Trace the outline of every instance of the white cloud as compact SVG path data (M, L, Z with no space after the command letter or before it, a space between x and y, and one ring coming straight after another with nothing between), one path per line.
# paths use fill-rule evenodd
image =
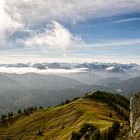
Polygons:
M36 33L36 32L30 37L25 40L18 40L18 42L22 42L26 47L30 47L32 48L39 49L56 50L64 50L74 48L82 44L84 42L81 39L75 36L71 33L70 34L69 30L59 23L55 21L53 21L49 24L47 24L45 31L41 33Z
M42 75L47 74L45 75L50 74L56 74L71 73L82 73L87 72L87 70L83 68L82 70L82 68L78 68L68 69L69 70L65 69L47 69L41 70L34 68L28 67L30 68L19 68L13 67L9 68L5 67L1 67L0 69L0 73L13 73L20 74L29 73L33 73L44 74Z
M108 16L137 11L139 11L140 0L105 0L107 1L101 0L84 0L80 1L76 0L21 0L0 0L0 13L3 20L0 20L4 23L0 23L4 26L2 26L3 30L8 29L17 29L23 25L27 28L36 26L41 23L45 23L52 20L56 20L60 22L70 22L74 24L79 21L83 21L87 19L94 18L104 17Z
M22 21L27 24L34 24L45 21L54 20L65 20L73 22L84 20L90 18L95 18L100 17L113 15L123 13L135 11L139 11L140 0L105 0L107 1L101 0L83 0L79 2L78 0L28 0L21 1L17 0L4 0L6 4L5 10L15 19L18 20L22 17Z
M116 23L122 23L127 22L140 21L140 18L139 17L136 17L132 18L128 18L115 21L113 22Z
M100 43L90 44L87 45L87 46L96 48L95 47L101 48L99 47L103 48L101 47L105 48L110 47L116 46L115 47L119 46L123 46L124 48L124 46L128 47L130 45L136 45L134 46L139 45L140 45L140 39L139 38L137 39L131 39L117 40L109 40L111 41L108 40L104 41L100 41Z
M16 30L22 27L23 27L23 23L20 22L18 17L18 21L14 19L13 19L12 15L8 14L6 10L5 9L5 5L6 1L4 0L0 0L0 48L5 48L12 47L12 45L11 44L7 42L8 37Z

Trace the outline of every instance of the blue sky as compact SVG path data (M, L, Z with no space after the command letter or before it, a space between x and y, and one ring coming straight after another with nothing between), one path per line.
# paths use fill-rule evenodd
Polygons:
M107 0L106 3L102 0L84 0L80 2L77 0L66 1L64 0L42 0L38 1L34 0L19 1L15 0L7 1L9 0L1 0L0 3L0 63L18 62L29 61L57 61L71 61L75 60L88 61L113 62L124 63L140 63L140 1L136 0L117 0L113 1L111 0Z

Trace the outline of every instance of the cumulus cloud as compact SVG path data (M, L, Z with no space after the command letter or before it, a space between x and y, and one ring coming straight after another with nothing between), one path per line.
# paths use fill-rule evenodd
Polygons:
M40 33L36 33L36 32L30 37L25 40L19 40L17 41L22 43L27 47L29 47L39 49L57 50L61 50L70 49L76 47L80 45L82 45L83 42L82 39L79 38L73 35L69 30L59 23L55 21L50 22L52 23L46 25L45 31Z

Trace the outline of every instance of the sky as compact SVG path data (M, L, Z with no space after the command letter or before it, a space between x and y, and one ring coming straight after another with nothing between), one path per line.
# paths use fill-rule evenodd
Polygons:
M21 0L23 1L15 0L0 0L0 63L36 62L45 61L76 62L92 61L101 62L106 62L129 63L135 63L140 64L140 0L81 0L83 1L75 0Z

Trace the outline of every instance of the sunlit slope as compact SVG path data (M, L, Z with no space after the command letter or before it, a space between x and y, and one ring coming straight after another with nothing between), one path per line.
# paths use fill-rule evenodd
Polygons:
M0 128L0 139L5 140L9 139L10 140L61 140L70 139L72 131L78 131L85 122L88 123L92 124L98 128L102 131L112 125L112 123L114 119L119 121L123 123L128 123L124 121L120 117L116 116L116 113L105 103L103 103L89 99L82 98L65 105L56 107L52 107L48 109L37 111L33 113L28 116L24 116L17 120L16 120L14 124L4 128ZM42 137L41 135L37 135L39 130L43 131ZM112 115L112 118L108 116L111 111Z

